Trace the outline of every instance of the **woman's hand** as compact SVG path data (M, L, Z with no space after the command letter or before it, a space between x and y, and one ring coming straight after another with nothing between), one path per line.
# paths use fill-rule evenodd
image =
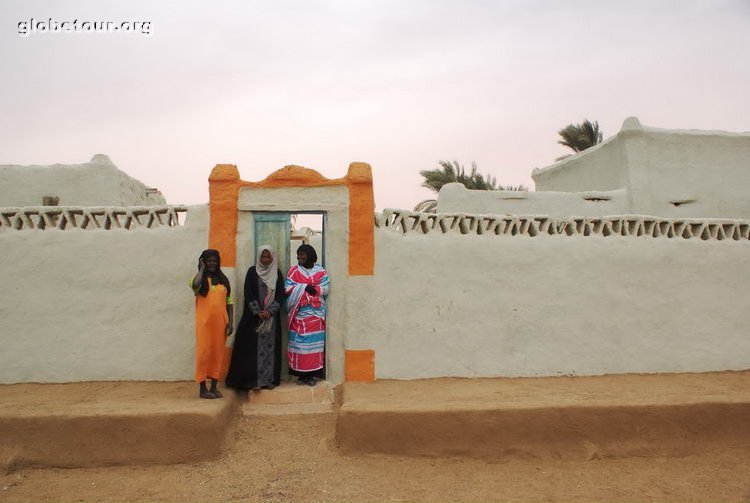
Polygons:
M228 337L232 334L233 330L233 328L232 323L227 323L225 330L225 336Z
M205 271L205 264L202 258L200 258L199 261L197 274L194 276L192 281L191 286L195 294L197 295L202 283Z
M307 285L305 289L305 291L309 294L314 296L318 294L317 290L316 289L313 285Z
M269 319L271 316L270 312L266 310L264 310L260 312L258 316L263 320Z

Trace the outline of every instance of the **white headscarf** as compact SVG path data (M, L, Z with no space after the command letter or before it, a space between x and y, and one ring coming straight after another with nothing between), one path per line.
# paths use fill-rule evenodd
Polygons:
M277 256L272 247L267 245L263 245L258 248L256 260L256 271L260 280L267 286L267 292L266 299L264 299L264 305L267 306L274 297L278 273ZM268 250L272 257L272 262L267 266L263 265L260 260L264 250Z

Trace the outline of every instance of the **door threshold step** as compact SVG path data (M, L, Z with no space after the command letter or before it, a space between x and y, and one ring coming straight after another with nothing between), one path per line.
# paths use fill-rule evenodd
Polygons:
M328 414L334 412L334 387L327 381L318 381L317 386L298 385L294 382L285 382L271 390L253 390L248 396L248 400L243 404L242 409L243 416L299 415L304 414Z
M272 390L253 390L248 396L248 402L257 405L274 405L316 403L332 403L334 395L333 392L333 386L327 381L318 381L317 386L298 385L294 382L284 382Z
M257 404L248 402L242 405L242 413L244 417L263 416L311 415L316 414L330 414L334 413L334 408L332 403L307 403L285 404Z

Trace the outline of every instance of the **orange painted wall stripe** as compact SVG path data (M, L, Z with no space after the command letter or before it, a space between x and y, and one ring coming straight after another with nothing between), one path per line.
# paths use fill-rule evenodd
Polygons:
M349 251L349 275L374 275L374 214L375 210L371 167L365 163L351 163L346 177L349 190Z
M375 380L375 350L346 350L345 355L345 381L365 381L367 382Z
M239 174L236 165L224 164L219 164L214 167L209 178L209 208L210 212L209 229L209 247L220 251L222 267L234 267L236 263L236 240L238 220Z

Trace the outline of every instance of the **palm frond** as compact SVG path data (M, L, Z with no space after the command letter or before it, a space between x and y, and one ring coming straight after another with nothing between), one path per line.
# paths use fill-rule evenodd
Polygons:
M437 200L433 199L428 199L420 202L415 206L413 211L417 212L428 213L437 213Z
M600 129L597 121L592 122L586 119L581 124L569 124L557 132L561 139L558 143L571 149L575 152L580 152L593 146L603 141L603 134ZM563 159L559 157L557 160Z
M471 169L467 174L465 167L457 161L446 161L440 160L438 168L430 170L423 170L419 172L423 179L422 186L427 188L435 192L439 192L442 187L448 183L462 183L467 189L474 190L529 190L521 185L516 187L512 186L505 186L498 185L495 177L488 174L484 175L479 172L476 162L472 162Z

